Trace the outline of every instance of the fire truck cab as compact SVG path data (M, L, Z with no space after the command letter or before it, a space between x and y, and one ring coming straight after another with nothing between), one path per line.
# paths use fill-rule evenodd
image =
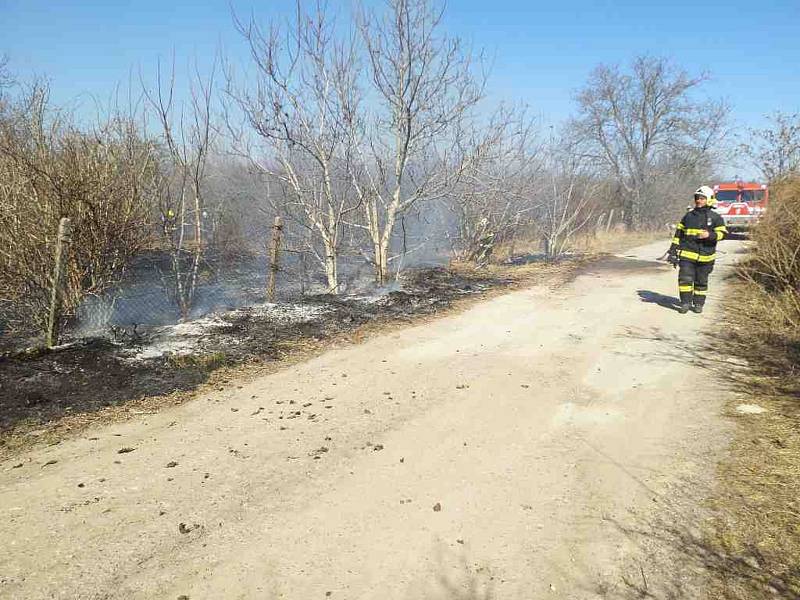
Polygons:
M736 181L719 183L713 186L716 199L715 210L722 216L728 231L746 231L755 225L764 212L768 201L769 190L766 184L751 182Z

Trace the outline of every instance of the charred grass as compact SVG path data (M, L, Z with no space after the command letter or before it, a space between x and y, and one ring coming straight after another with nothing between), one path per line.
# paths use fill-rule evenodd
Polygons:
M102 338L78 340L56 351L37 350L0 356L0 457L12 455L34 444L55 443L96 423L111 422L154 412L190 399L197 390L218 389L265 374L324 351L337 344L358 343L372 335L468 307L472 301L530 284L558 286L572 279L590 259L575 259L563 262L529 264L518 266L489 265L482 268L457 263L450 267L407 271L398 290L389 292L378 302L366 302L353 298L322 295L305 298L303 302L323 309L306 322L279 323L255 311L242 310L220 315L224 324L189 354L171 354L140 360L130 360L131 352L147 342L147 331L116 342Z

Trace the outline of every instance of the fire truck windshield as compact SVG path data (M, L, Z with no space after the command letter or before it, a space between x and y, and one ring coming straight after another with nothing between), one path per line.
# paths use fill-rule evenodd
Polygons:
M716 195L717 201L729 203L738 202L745 202L749 203L756 202L761 202L764 198L764 190L717 190Z

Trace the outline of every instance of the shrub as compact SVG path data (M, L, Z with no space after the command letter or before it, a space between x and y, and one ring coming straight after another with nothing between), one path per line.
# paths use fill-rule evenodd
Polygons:
M754 233L755 248L751 259L743 268L744 275L751 281L759 286L770 296L774 315L786 325L800 331L800 178L784 181L773 189L774 200Z
M65 313L69 314L87 294L100 294L117 280L132 258L150 244L153 189L157 174L154 146L140 135L131 118L112 117L95 128L81 131L62 114L48 108L46 89L39 87L13 104L0 104L0 271L0 291L2 320L23 329L43 325L50 293L55 239L61 217L72 218L73 233L66 275Z
M743 298L737 306L744 334L740 350L747 350L751 359L765 375L773 376L786 393L788 384L797 382L797 372L800 368L800 179L786 180L773 189L773 201L753 234L754 248L748 261L741 266L740 273L748 284Z

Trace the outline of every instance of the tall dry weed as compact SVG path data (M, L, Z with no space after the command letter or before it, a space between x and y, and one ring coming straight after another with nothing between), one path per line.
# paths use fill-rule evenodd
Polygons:
M773 191L774 200L754 233L755 248L752 261L746 266L746 273L760 283L769 291L800 291L800 177L778 184Z
M740 273L749 284L744 292L746 300L740 308L745 319L744 329L750 337L749 348L762 357L759 362L763 365L772 367L772 374L781 377L797 377L800 370L800 177L782 182L773 189L774 200L753 235L755 244L751 257L740 269Z
M703 546L703 552L711 579L705 597L724 600L799 599L800 595L800 478L800 261L800 180L785 182L774 189L774 201L753 235L754 245L750 258L740 269L743 281L731 288L726 300L728 306L709 350L716 354L744 359L742 370L731 368L728 361L719 372L739 394L732 398L729 409L738 424L727 455L718 466L720 483L709 502L716 514L709 524ZM766 410L762 415L742 415L736 410L743 397Z
M155 184L158 174L156 147L141 134L133 119L115 116L91 129L81 130L64 115L48 107L46 88L37 88L16 104L0 104L0 328L27 330L44 325L50 295L56 233L61 217L70 217L73 227L73 242L69 250L66 274L65 310L69 314L87 294L99 294L117 279L133 257L150 244Z

